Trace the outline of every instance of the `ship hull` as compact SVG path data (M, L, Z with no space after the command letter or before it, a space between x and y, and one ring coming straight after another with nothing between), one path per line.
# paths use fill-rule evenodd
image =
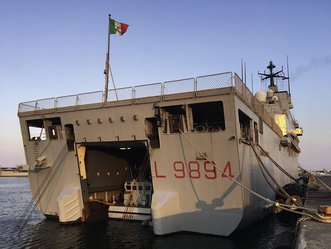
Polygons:
M272 200L276 197L261 171L259 161L262 161L266 168L282 187L291 180L282 174L269 159L272 158L293 176L297 176L297 167L298 153L289 146L281 146L282 135L275 121L263 111L261 115L262 106L254 98L243 83L238 81L229 87L137 99L91 104L79 106L23 112L19 114L23 139L27 161L30 166L29 176L32 194L41 212L48 216L58 217L60 222L65 223L102 219L110 217L129 219L145 220L151 217L155 234L162 235L182 231L187 231L215 235L228 236L237 229L246 227L262 218L267 214L265 207L268 203L266 199ZM41 134L45 128L44 139L32 137L32 128L38 128ZM238 182L252 191L247 191L240 186ZM258 198L253 192L262 195L264 199Z

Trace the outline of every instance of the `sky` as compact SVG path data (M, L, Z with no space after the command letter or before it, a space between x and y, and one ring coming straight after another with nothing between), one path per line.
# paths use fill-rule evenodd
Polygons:
M264 88L256 72L262 72L271 59L277 67L276 69L286 68L286 56L289 58L292 100L294 104L293 114L304 131L300 144L302 151L299 158L300 165L307 169L331 169L331 127L331 104L330 100L331 92L331 0L274 1L268 0L141 0L56 0L0 0L0 166L10 166L25 163L25 159L17 111L18 103L39 99L102 90L104 89L104 73L107 45L108 14L118 21L129 24L128 32L121 36L111 36L110 63L117 88L229 71L241 73L241 60L246 63L247 79L253 77L253 93Z

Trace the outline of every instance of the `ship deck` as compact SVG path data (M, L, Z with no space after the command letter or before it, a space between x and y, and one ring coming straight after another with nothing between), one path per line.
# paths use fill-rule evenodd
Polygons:
M53 114L83 110L106 108L117 106L123 106L147 103L166 102L172 100L194 98L199 98L233 93L237 96L248 106L277 134L282 138L282 132L278 125L261 103L256 99L252 93L236 73L228 72L201 76L193 78L188 78L142 85L113 89L108 91L107 100L103 98L107 95L102 91L98 91L64 96L41 99L19 103L18 110L18 116L21 118L38 115Z

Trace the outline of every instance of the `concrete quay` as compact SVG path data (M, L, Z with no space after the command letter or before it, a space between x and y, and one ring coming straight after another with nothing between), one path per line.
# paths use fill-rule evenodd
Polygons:
M312 219L308 220L303 217L299 222L299 229L297 237L296 245L296 249L324 249L331 248L331 223L324 223L313 220ZM308 199L306 199L305 203L305 207L312 208L317 208L322 205L331 206L331 191L324 186L320 184L319 190L308 190L307 195ZM331 176L317 176L320 180L324 182L326 185L331 186Z

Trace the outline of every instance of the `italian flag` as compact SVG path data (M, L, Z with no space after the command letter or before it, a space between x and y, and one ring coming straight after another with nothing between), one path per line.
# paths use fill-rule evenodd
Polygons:
M112 19L109 19L109 33L112 34L123 35L127 30L129 25L124 23L121 23Z

